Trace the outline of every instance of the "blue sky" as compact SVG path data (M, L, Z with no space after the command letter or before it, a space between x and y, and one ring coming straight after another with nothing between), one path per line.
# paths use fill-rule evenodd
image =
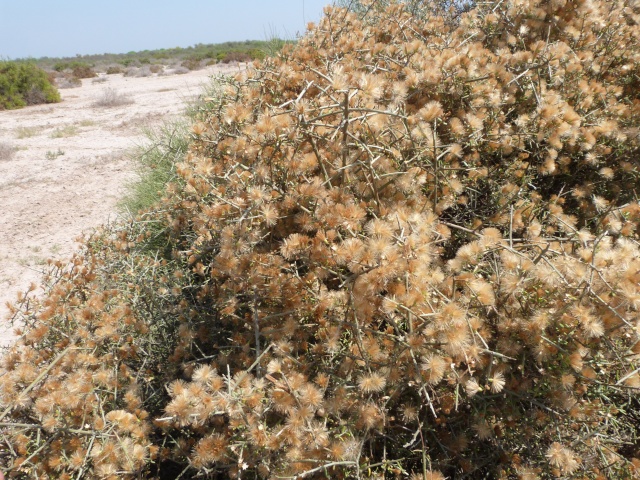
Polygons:
M297 33L304 33L307 21L317 22L321 17L323 6L332 0L79 0L0 0L0 59L72 56L79 54L121 53L149 49L186 47L199 43L215 43L240 40L264 40L274 32L284 38L295 38Z

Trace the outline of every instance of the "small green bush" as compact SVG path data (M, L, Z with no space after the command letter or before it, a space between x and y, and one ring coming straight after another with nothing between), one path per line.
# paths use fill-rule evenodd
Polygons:
M54 63L53 69L58 72L62 72L68 70L73 71L77 69L80 70L88 70L92 69L92 65L83 61L76 60L72 61L62 61Z
M58 128L50 134L50 138L65 138L77 135L78 133L78 128L74 125L66 125L66 126Z
M222 63L241 62L251 62L254 58L249 52L233 51L225 54L221 61Z
M120 74L124 72L124 70L121 66L117 65L118 66L109 66L106 71L106 72L108 75L115 74Z
M62 72L68 68L69 64L69 62L58 62L54 64L53 69L58 72Z
M88 65L77 65L72 70L73 76L80 79L85 78L93 78L97 76L96 72Z
M186 59L188 60L184 60L181 64L181 66L186 68L189 70L198 70L202 67L201 66L200 60L194 59Z
M60 101L60 96L57 90L51 83L46 73L34 64L29 62L16 62L4 61L0 63L0 110L20 108L28 105L32 105L44 103L54 103Z

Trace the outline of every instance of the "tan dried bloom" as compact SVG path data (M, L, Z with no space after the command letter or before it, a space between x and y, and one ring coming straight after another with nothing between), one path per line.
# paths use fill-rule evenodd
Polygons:
M579 462L574 452L568 448L557 442L553 442L546 452L546 456L552 466L560 469L562 473L571 475L579 468Z
M375 372L368 375L361 376L358 381L359 387L366 393L372 393L379 392L383 390L386 384L386 378L380 374Z
M506 383L504 376L501 372L496 372L489 380L490 388L493 393L498 393L502 391Z

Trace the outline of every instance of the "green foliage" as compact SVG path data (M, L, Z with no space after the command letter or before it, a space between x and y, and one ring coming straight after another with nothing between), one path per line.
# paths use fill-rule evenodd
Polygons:
M56 71L59 72L79 70L80 71L86 71L92 68L92 65L86 62L78 60L66 60L64 61L59 61L55 63L52 68Z
M59 102L60 98L58 91L51 83L46 73L31 62L20 62L0 61L0 109L10 109L19 108L30 105Z
M201 66L200 60L190 58L183 61L182 60L181 66L186 68L189 70L197 70L202 67Z
M60 149L56 150L58 151L47 151L45 154L45 158L48 160L54 160L60 156L62 156L66 153Z
M50 134L50 138L65 138L77 135L79 131L78 127L75 125L65 125L67 126L57 128Z
M228 52L224 54L220 60L222 63L241 62L250 62L252 59L252 53L249 52L234 51ZM253 53L256 55L256 52Z
M72 67L72 72L73 76L79 79L86 78L92 78L97 77L96 73L90 66L86 65L80 65Z
M273 37L267 41L258 41L250 40L235 42L226 42L218 44L198 44L185 48L178 47L165 49L151 50L146 50L139 52L132 51L124 54L106 54L86 55L78 57L58 59L54 58L42 58L34 60L41 68L50 69L60 72L69 71L75 68L96 70L116 63L126 67L138 66L148 64L154 61L165 61L169 60L178 61L207 62L224 60L227 55L241 56L246 60L262 59L266 55L275 55L286 43L293 43Z
M123 68L119 66L109 66L106 71L106 74L119 74L124 72Z
M146 131L147 141L136 150L132 157L139 164L139 178L129 186L129 191L121 204L121 208L133 215L147 210L158 202L163 195L167 184L177 180L175 166L186 153L189 146L190 138L186 122L177 120L172 123L166 124L159 129Z
M150 129L146 131L146 141L135 150L131 157L139 167L138 178L129 185L127 194L120 205L122 210L134 216L140 212L146 212L158 203L164 195L167 185L172 184L182 184L175 167L187 153L192 140L197 136L195 132L209 116L209 112L214 104L214 100L220 96L223 83L221 78L213 78L198 99L186 104L185 119L171 121L156 129ZM193 128L189 128L189 124L195 124Z

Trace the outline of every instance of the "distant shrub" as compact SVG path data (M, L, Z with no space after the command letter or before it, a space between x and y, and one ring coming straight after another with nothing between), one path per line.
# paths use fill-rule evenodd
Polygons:
M163 65L153 64L149 66L149 70L153 73L155 74L159 73L163 71Z
M88 65L77 65L72 68L72 73L75 77L80 79L87 78L93 78L97 76L97 73Z
M221 61L223 63L240 62L238 63L247 62L251 62L253 59L250 53L248 52L233 51L225 54L224 55Z
M251 50L247 52L251 60L247 60L249 61L258 60L262 60L267 56L267 52L264 50L259 49L255 48L257 49L251 49Z
M153 74L149 65L144 65L139 67L129 67L124 73L124 77L147 77Z
M70 73L64 72L57 75L55 81L57 87L61 89L74 88L82 86L82 81Z
M117 65L113 66L109 66L106 71L107 74L109 75L116 74L120 74L124 72L124 70L121 65Z
M93 106L98 107L113 107L127 105L133 103L133 100L128 95L120 93L116 90L111 88L106 88L100 98L96 100L93 104Z
M58 62L54 64L53 69L57 72L62 72L67 69L70 68L70 63L68 62Z
M158 60L162 60L170 58L168 54L164 49L159 49L161 50L154 51L151 55L153 58Z
M106 76L99 76L95 78L94 78L91 83L93 84L104 83L108 81L108 77Z
M78 60L71 61L64 61L58 62L54 64L53 69L58 72L70 71L73 72L77 70L79 74L92 70L92 65L86 62ZM78 76L78 78L92 78L90 77L82 77Z
M197 70L201 68L201 61L196 59L187 59L183 61L182 60L181 66L189 70Z
M52 85L46 72L39 68L35 64L28 62L18 62L0 61L0 109L10 109L44 103L52 103L60 101L60 96L54 85Z

